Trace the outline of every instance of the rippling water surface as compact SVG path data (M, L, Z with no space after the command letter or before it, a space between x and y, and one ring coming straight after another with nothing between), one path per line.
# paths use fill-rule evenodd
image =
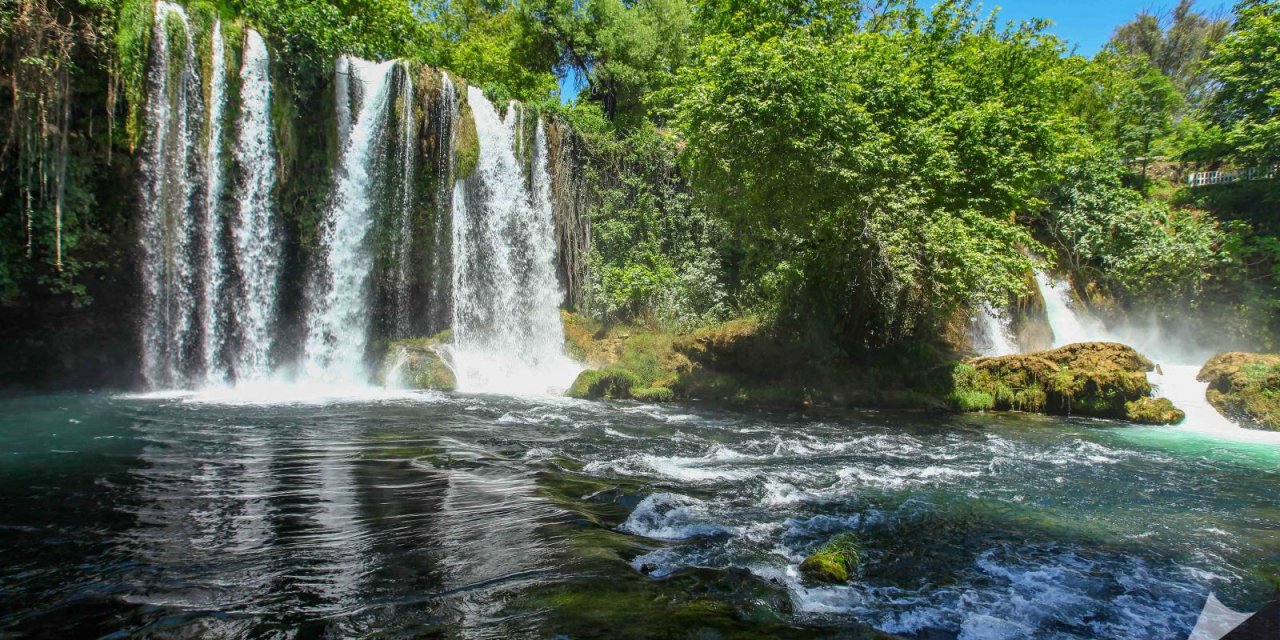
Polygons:
M1280 573L1280 444L1215 440L1183 430L1009 415L942 418L873 413L826 419L741 411L489 397L369 393L356 398L289 401L274 393L241 403L235 395L126 397L67 395L0 400L0 635L60 637L249 637L434 636L697 637L788 636L870 637L875 631L921 638L1185 638L1210 592L1236 610L1256 610L1273 597L1268 577ZM837 588L806 585L795 570L806 554L833 534L857 530L866 550L856 580Z

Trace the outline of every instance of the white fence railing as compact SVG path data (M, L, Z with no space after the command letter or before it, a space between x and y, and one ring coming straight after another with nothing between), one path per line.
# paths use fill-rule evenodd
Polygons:
M1253 167L1245 169L1199 172L1189 174L1187 179L1189 187L1197 187L1261 179L1272 179L1280 177L1280 165L1274 165L1267 167Z

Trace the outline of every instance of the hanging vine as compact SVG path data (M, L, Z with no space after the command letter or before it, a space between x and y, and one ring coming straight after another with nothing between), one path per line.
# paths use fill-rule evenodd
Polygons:
M61 0L18 0L0 11L0 71L7 89L9 105L5 136L0 153L0 171L16 171L25 254L29 260L36 256L35 219L43 211L52 217L52 268L61 274L64 265L63 224L66 212L68 161L73 125L73 79L77 72L76 57L78 47L85 47L88 54L99 53L105 46L105 25L110 24L111 3L100 0L65 1Z

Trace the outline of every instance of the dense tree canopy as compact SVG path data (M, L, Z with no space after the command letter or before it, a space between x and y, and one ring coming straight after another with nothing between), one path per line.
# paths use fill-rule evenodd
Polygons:
M672 91L680 96L675 111L677 128L688 141L693 177L746 239L763 299L802 318L833 323L851 344L881 345L909 335L961 304L1002 300L1020 290L1029 261L1019 250L1034 243L1012 214L1032 196L1056 150L1062 99L1071 86L1062 72L1061 44L1030 24L1000 29L993 18L979 15L970 2L944 2L928 13L909 5L878 14L862 29L857 15L791 28L778 35L768 19L758 30L735 29L703 39L696 63L682 71Z
M1254 162L1270 163L1280 161L1280 3L1258 0L1245 0L1237 8L1237 22L1231 34L1225 38L1210 60L1209 68L1219 84L1210 107L1215 122L1228 130L1232 146L1240 156Z
M1055 264L1120 304L1151 304L1154 291L1192 301L1211 293L1239 312L1273 308L1280 282L1275 180L1205 191L1185 189L1182 176L1197 168L1244 168L1280 162L1280 8L1274 0L1242 0L1229 16L1209 15L1183 0L1166 13L1144 12L1117 29L1106 48L1091 59L1076 55L1037 21L1011 25L969 0L333 0L187 0L195 19L256 28L270 39L282 72L295 84L325 76L339 52L377 58L403 57L446 68L496 97L521 99L577 128L592 185L592 310L603 317L691 324L743 313L776 320L779 328L827 333L854 350L930 334L977 304L1005 305L1024 293L1033 262ZM84 302L89 271L120 273L130 221L123 199L104 196L138 139L153 0L21 0L0 6L0 118L7 136L0 158L7 234L0 243L0 289L13 305L40 291ZM281 94L295 112L322 95L322 80ZM566 77L583 90L562 106L557 83ZM1263 319L1240 332L1276 333L1280 323Z

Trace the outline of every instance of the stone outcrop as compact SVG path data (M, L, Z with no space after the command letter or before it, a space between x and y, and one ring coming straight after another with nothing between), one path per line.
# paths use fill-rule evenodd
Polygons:
M1197 376L1200 381L1210 383L1205 397L1220 413L1247 428L1280 431L1280 355L1272 355L1231 352L1216 355L1207 362Z
M441 349L451 339L451 332L446 331L432 337L409 339L392 342L388 347L383 363L378 372L378 380L381 384L414 389L452 391L456 389L457 384L454 372L442 354Z
M1154 369L1153 363L1130 347L1119 343L1089 342L1069 345L1051 350L999 357L974 358L956 366L953 372L954 385L949 398L954 407L963 411L992 410L1014 410L1065 415L1080 415L1132 420L1147 423L1162 419L1178 423L1185 417L1166 400L1150 398L1153 390L1145 375Z

